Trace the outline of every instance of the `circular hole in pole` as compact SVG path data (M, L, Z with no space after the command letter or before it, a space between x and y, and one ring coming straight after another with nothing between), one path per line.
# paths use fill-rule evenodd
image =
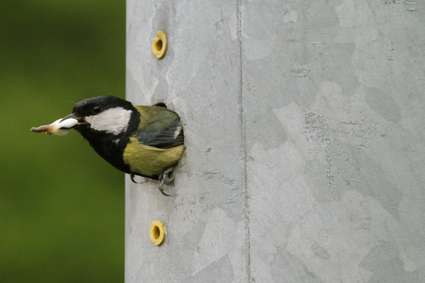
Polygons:
M161 31L158 31L152 43L151 49L153 54L156 58L161 59L165 54L167 50L168 44L167 38L165 34Z
M158 226L155 226L153 230L153 237L156 241L159 237L160 235L160 232Z
M165 230L163 224L159 221L153 221L151 225L150 232L150 239L154 244L158 246L159 245L164 241L165 235Z
M155 47L157 51L161 51L163 46L162 40L158 40L155 45Z

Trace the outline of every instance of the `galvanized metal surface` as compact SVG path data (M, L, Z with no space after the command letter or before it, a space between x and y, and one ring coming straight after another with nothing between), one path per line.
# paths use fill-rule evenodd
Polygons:
M425 2L348 0L320 1L142 1L128 0L127 8L127 98L135 103L148 105L162 101L181 116L185 126L187 154L178 168L174 185L166 188L171 197L161 196L154 181L136 185L126 178L126 282L425 282L425 185L425 116L424 112L425 38ZM168 51L160 61L151 54L151 43L158 29L164 31L168 39ZM150 224L155 220L163 221L166 232L165 242L157 248L149 239Z

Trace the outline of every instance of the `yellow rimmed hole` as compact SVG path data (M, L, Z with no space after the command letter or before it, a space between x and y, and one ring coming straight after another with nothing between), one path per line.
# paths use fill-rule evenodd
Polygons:
M164 241L165 235L165 230L163 224L159 221L155 220L157 221L153 221L150 228L150 239L154 244L158 246L159 245Z
M168 44L167 38L163 31L158 31L152 43L151 49L153 54L156 58L161 59L165 54L167 50Z
M156 41L155 46L155 50L159 52L160 51L162 50L163 44L161 39L160 39Z

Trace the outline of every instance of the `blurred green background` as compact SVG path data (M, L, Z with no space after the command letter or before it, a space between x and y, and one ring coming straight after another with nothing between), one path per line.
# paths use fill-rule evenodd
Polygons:
M1 65L0 88L1 159L0 168L0 282L124 282L124 174L116 170L97 155L77 132L73 131L66 136L49 136L30 132L31 127L50 123L69 114L75 103L87 98L106 94L125 98L125 0L75 0L69 1L47 0L2 0L0 6L0 22L1 32L0 55Z

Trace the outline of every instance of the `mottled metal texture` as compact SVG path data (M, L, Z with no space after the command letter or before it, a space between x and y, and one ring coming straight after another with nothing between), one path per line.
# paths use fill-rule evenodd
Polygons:
M165 188L171 197L161 196L156 183L151 181L136 185L126 178L126 282L425 282L425 47L425 1L370 0L288 1L221 0L215 1L189 1L127 0L127 98L135 103L148 105L162 101L179 114L185 125L187 154L178 168L174 185ZM165 31L169 42L167 54L160 61L152 55L150 47L157 30ZM165 242L158 248L149 241L149 227L153 220L162 220L166 230Z

